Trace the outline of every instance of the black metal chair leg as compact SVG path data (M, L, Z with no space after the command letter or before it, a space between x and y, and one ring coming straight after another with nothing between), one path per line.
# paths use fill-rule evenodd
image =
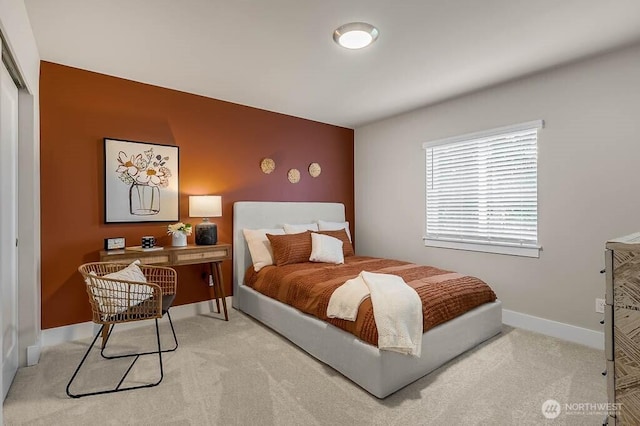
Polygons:
M156 385L160 383L163 379L163 366L162 355L163 351L161 349L160 335L159 332L158 320L156 317L155 321L156 325L156 333L158 348L159 363L160 369L160 378Z
M86 396L97 395L144 388L158 386L163 379L163 371L162 352L159 331L158 319L156 317L155 321L158 350L153 352L149 352L144 354L158 354L160 373L160 377L157 382L148 384L134 386L123 388L119 388L122 384L138 359L142 354L126 355L129 356L136 356L122 377L117 386L113 389L77 394L70 393L70 388L72 384L100 335L101 335L104 325L99 330L75 371L71 379L67 385L66 390L67 395L73 398L78 398Z
M175 351L178 347L178 342L177 338L173 324L170 314L169 310L168 309L166 313L169 320L170 327L173 335L175 344L173 348L165 350L164 352L168 352Z
M67 385L66 390L67 395L74 398L78 398L84 395L77 395L70 393L70 387L77 375L85 361L98 338L101 334L104 327L104 324L102 326L96 335L88 349L82 359L80 363L74 372L70 380Z
M103 358L108 359L114 359L147 355L156 353L156 351L143 352L118 355L106 355L104 352L107 347L107 343L116 324L113 324L110 330L104 345L101 349L100 353ZM162 352L172 352L176 350L178 346L178 342L172 321L168 310L166 312L174 339L175 344L173 348L163 350Z

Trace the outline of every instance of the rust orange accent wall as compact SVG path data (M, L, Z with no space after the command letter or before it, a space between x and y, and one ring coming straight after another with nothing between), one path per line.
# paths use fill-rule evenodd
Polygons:
M105 237L125 236L128 245L138 245L143 235L155 235L161 245L171 244L166 232L167 223L104 224L103 137L179 146L180 198L181 221L195 223L201 219L188 217L188 195L220 194L223 198L223 218L212 219L218 224L219 242L232 242L232 206L235 201L328 201L345 203L348 220L354 223L354 181L353 130L104 75L43 61L41 68L40 94L41 134L42 329L89 321L91 317L84 284L77 270L79 264L97 260ZM195 264L178 268L179 286L176 304L191 303L210 299L210 289L200 277L205 268ZM265 157L273 158L278 166L272 174L266 176L260 169L260 160ZM224 262L223 271L227 294L231 291L231 262ZM302 177L298 184L288 183L287 172L290 168L300 169ZM323 173L314 180L306 170L311 162L319 162Z

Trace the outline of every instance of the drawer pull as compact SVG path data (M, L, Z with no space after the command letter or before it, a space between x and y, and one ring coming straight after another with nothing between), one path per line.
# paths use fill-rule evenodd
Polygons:
M602 376L606 376L607 374L607 370L605 369L602 373L601 372Z
M600 270L601 275L602 274L606 273L606 269L601 269L603 270Z
M600 319L600 324L603 325L604 325L605 321L603 318L601 321Z

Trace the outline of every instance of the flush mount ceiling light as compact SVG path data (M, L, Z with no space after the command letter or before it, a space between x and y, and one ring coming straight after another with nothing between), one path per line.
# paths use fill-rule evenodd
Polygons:
M350 49L360 49L366 47L375 41L378 37L379 33L378 29L370 24L362 22L353 22L341 26L334 31L333 36L334 41L341 46Z

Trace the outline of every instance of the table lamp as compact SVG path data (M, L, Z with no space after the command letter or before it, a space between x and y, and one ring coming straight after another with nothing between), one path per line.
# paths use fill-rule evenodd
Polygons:
M195 226L195 243L198 245L213 245L217 244L217 225L208 220L212 217L221 217L222 213L221 196L189 196L189 217L202 217L203 221Z

